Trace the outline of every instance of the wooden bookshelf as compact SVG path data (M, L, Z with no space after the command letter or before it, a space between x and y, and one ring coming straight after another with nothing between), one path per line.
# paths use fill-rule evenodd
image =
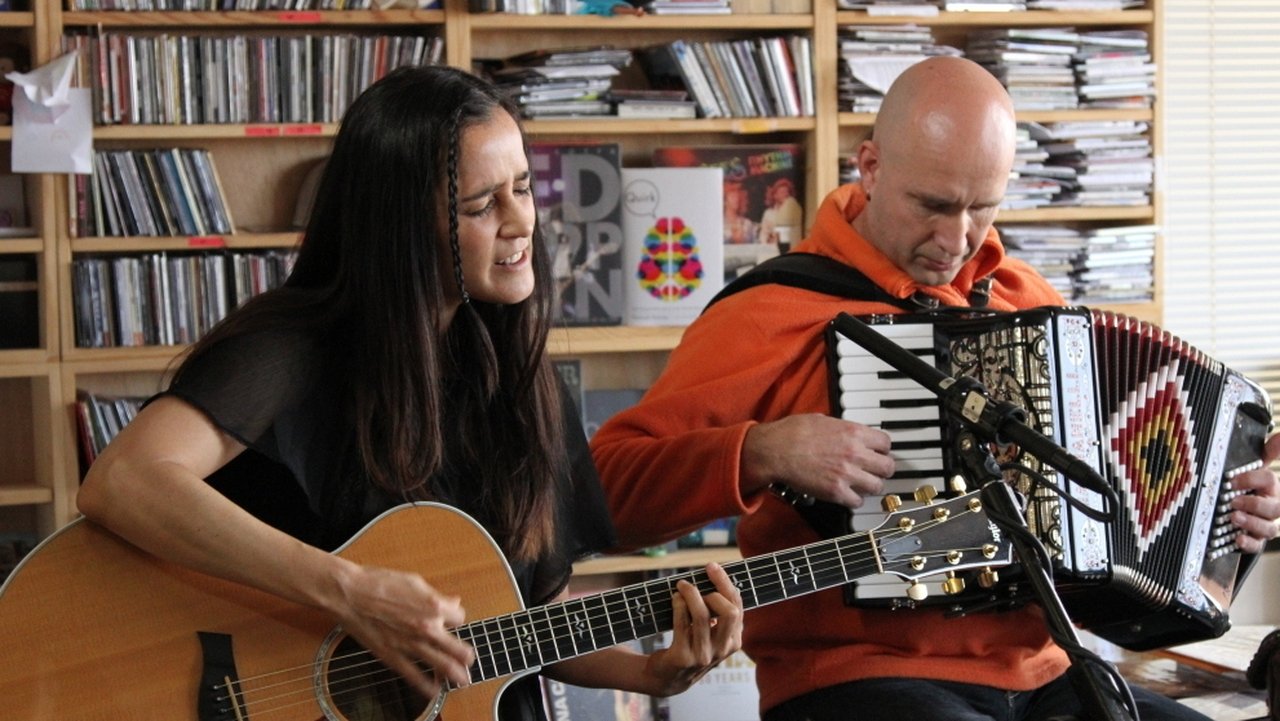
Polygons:
M34 347L0 349L0 534L30 534L43 537L66 522L67 487L59 413L63 409L59 387L58 300L56 249L56 201L53 176L28 174L22 182L28 223L34 230L30 237L0 237L0 261L34 262L38 342ZM45 3L33 2L30 11L0 12L0 40L24 46L32 68L51 57L50 15ZM7 174L11 160L12 127L0 127L0 164ZM12 320L0 317L0 327Z
M942 41L982 27L1141 28L1149 32L1157 65L1161 61L1158 13L1153 9L1101 12L940 13L934 17L886 17L836 9L835 0L815 0L812 13L776 15L662 16L540 16L468 13L465 0L446 0L443 9L323 12L70 12L64 0L35 0L32 12L0 13L0 34L25 38L37 66L58 56L63 32L95 28L118 33L294 34L347 31L440 36L445 42L445 62L468 69L474 59L503 57L530 49L605 44L636 48L680 38L699 40L803 34L812 39L816 110L814 117L665 120L594 119L536 120L525 124L533 139L602 138L620 142L627 164L641 163L658 144L798 142L807 157L805 209L810 223L822 197L839 182L838 160L874 122L874 114L840 112L837 95L838 28L846 25L915 23L936 29ZM79 482L75 427L70 410L76 390L154 392L181 346L93 349L75 347L70 264L79 256L91 254L182 252L211 248L262 249L293 247L299 232L290 226L297 192L309 166L325 155L338 127L336 123L269 123L263 124L117 125L94 128L98 148L200 147L209 149L222 176L236 226L234 233L207 237L114 238L72 237L69 230L71 195L66 177L34 176L27 186L37 237L0 240L0 258L14 254L35 256L40 264L42 342L39 348L0 351L0 390L24 402L17 420L0 428L13 434L15 426L35 429L30 443L0 447L0 465L20 469L19 475L0 476L0 510L19 509L20 520L43 534L74 518L74 495ZM682 336L683 328L555 328L550 341L553 356L581 358L587 383L606 389L648 384ZM1001 222L1100 224L1154 223L1160 218L1158 198L1150 207L1041 209L1000 213ZM1019 114L1020 119L1041 122L1120 119L1151 122L1156 153L1161 153L1157 110L1073 110ZM584 562L583 572L633 572L632 563L685 563L690 559L674 553L668 560L636 561L629 557ZM1160 322L1160 296L1153 303L1118 306L1114 310ZM0 127L0 154L7 154L12 130ZM0 514L0 525L15 515Z

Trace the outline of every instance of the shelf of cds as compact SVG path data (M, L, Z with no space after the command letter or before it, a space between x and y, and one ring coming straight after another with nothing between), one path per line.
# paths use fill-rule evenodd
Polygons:
M870 129L886 79L917 58L943 52L967 55L987 65L1011 89L1023 134L1018 167L1000 222L1012 249L1056 275L1064 295L1159 321L1159 194L1153 169L1160 152L1158 7L1092 0L1092 11L1058 0L961 5L954 0L859 3L843 0L538 1L406 3L382 10L310 0L281 9L223 10L224 0L67 0L30 3L31 12L0 12L0 42L20 42L34 67L77 48L76 85L93 89L94 174L21 179L30 233L0 240L0 265L21 266L10 287L25 289L27 336L19 349L0 348L0 402L23 409L20 426L34 429L38 458L3 446L0 461L21 473L0 479L0 534L10 527L42 534L71 519L81 466L124 416L117 399L158 391L168 365L187 343L248 295L281 281L300 236L310 185L330 146L345 106L368 84L398 64L445 63L487 74L516 98L537 153L554 154L566 146L589 144L616 174L653 166L712 165L725 168L724 182L708 202L746 208L731 222L726 211L723 281L802 237L823 195L850 177L846 162ZM628 325L622 297L606 283L585 291L584 269L606 260L607 278L621 277L622 266L564 224L563 198L539 198L565 296L550 343L553 356L579 361L587 389L628 390L647 385L681 337L682 322ZM0 125L0 154L8 154L13 132ZM785 199L792 211L788 220L767 219ZM92 412L77 409L91 398L104 404ZM96 437L82 420L101 419Z

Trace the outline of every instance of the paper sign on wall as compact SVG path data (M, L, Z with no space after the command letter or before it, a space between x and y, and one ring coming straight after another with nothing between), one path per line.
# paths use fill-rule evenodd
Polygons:
M91 173L92 147L91 90L83 88L70 88L70 79L76 56L73 51L29 73L9 73L5 77L16 84L13 101L12 172Z

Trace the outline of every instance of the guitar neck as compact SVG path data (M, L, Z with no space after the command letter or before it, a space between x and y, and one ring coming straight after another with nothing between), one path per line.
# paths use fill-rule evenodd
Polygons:
M700 569L470 623L457 629L457 635L474 646L477 658L470 670L473 683L514 674L673 629L673 598L678 580L688 580L703 594L716 590L705 570ZM873 536L863 532L722 565L742 597L744 609L755 608L836 586L879 572L880 563Z

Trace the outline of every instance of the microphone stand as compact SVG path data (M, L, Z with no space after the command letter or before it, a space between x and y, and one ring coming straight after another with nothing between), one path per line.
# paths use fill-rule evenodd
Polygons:
M1131 697L1127 689L1118 687L1125 682L1109 663L1084 650L1075 629L1056 591L1047 562L1047 554L1038 540L1027 530L1020 503L1009 485L1002 481L985 483L980 492L989 518L1009 535L1027 581L1042 609L1052 637L1067 654L1071 664L1067 672L1085 713L1085 718L1098 721L1138 721L1137 710L1128 708L1123 700Z
M952 378L850 315L842 313L832 322L837 331L876 354L879 358L940 397L944 410L956 416L967 428L956 441L966 467L981 478L983 503L992 522L1009 535L1027 580L1044 613L1050 634L1072 661L1068 673L1087 718L1096 721L1138 721L1136 709L1122 701L1131 698L1121 676L1105 661L1084 649L1054 585L1048 553L1027 527L1021 504L1010 485L1005 482L987 446L978 439L1003 445L1012 442L1083 486L1103 493L1115 509L1116 493L1091 467L1025 423L1025 410L990 398L982 384L972 378Z

